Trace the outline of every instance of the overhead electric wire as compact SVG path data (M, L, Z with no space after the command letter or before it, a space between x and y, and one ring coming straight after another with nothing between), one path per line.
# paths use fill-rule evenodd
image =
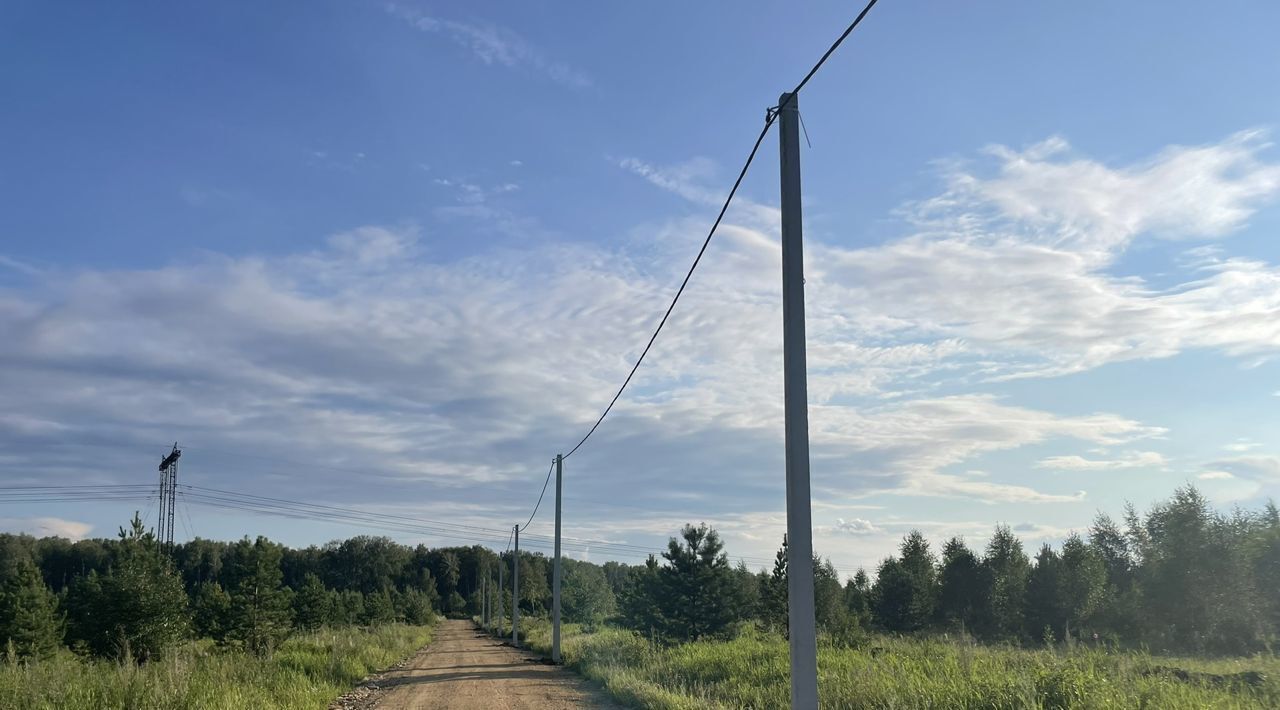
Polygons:
M766 135L776 119L777 111L786 107L797 93L810 81L828 59L861 22L878 0L871 0L861 12L828 49L790 93L785 101L775 109L767 112L765 123L707 235L672 300L636 362L611 400L599 417L583 437L563 458L569 458L589 439L610 412L632 379L657 338L685 289L723 219L750 167Z
M336 517L303 510L293 510L281 507L262 507L258 505L239 503L231 499L208 497L186 491L179 491L179 495L187 502L209 507L291 519L305 520L356 526L459 540L475 544L496 545L501 538L483 537L473 534L426 530L406 523L382 522L358 518ZM581 547L584 552L594 549L604 551L620 557L643 558L654 552L646 547L638 550L601 550L600 546L590 545ZM531 540L526 544L526 548L550 551L554 544L548 540ZM575 549L578 545L565 545Z
M775 118L771 113L765 123L717 216L672 300L636 362L611 400L599 417L583 437L563 458L570 457L590 438L610 412L634 376L664 326L707 249L713 236L723 219L756 154Z
M189 486L187 495L191 499L236 504L266 511L279 510L302 514L313 515L321 519L340 519L353 521L382 523L385 518L392 518L389 524L413 528L421 532L448 534L466 534L476 536L501 535L500 530L429 521L419 522L404 516L394 516L351 508L347 509L250 495L219 491L205 492L211 489Z
M187 485L191 493L178 492L203 504L253 512L311 519L332 520L405 529L441 536L462 536L456 532L448 532L449 528L469 530L473 533L492 533L497 531L481 527L427 521L427 525L410 518L245 494ZM631 381L651 349L689 283L753 162L763 141L781 109L785 108L812 78L872 9L878 0L871 0L778 106L766 112L766 120L714 221L666 310L636 361L606 407L587 432L562 458L569 458L586 443L607 417ZM113 486L27 486L0 488L0 502L51 502L137 499L137 495ZM578 539L575 544L609 550L631 549L651 554L649 549L622 543L590 542ZM531 524L544 497L554 466L553 462L532 513L523 527L515 527L508 536L508 550L512 535ZM378 522L383 518L398 518L412 522ZM316 466L341 470L336 467Z
M237 509L268 514L279 514L310 519L368 525L405 532L443 536L467 540L483 539L493 541L502 539L489 536L501 534L501 530L461 524L440 522L363 510L357 508L330 506L189 485L180 483L179 491L187 501L219 507L233 507ZM651 548L606 541L581 538L568 538L565 546L583 549L648 554L655 551ZM526 539L531 546L549 547L555 539L550 535L530 534ZM509 539L515 532L508 530Z
M476 535L423 529L408 524L320 514L314 511L296 510L280 507L265 507L229 499L206 496L185 491L178 491L186 502L204 506L293 519L359 526L363 528L373 528L399 532L461 540L473 543L495 544L501 538L486 538Z
M109 484L74 484L52 485L22 485L0 486L0 491L17 490L48 489L90 489L151 488L153 484L122 484L113 483Z
M321 512L302 506L248 500L232 495L215 495L188 490L179 490L185 501L202 505L284 517L355 525L476 542L480 541L494 545L500 538L468 530L452 530L406 522L384 521L380 515L358 511L346 513ZM551 548L553 540L546 536L536 536L541 539L531 539L526 542L529 547ZM567 547L585 549L603 549L610 543L572 542ZM648 554L651 549L628 550L619 548L613 552L632 554Z
M367 515L404 520L415 523L423 523L434 526L453 527L467 529L487 533L496 533L501 534L502 530L459 523L449 523L408 516L398 515L387 513L361 510L349 507L342 507L263 496L181 483L180 488L187 487L195 490L254 499L268 503L279 503L289 505L302 506L343 513L353 511Z
M120 501L131 500L147 500L154 497L155 486L143 484L83 484L81 485L24 485L0 487L0 503L92 502Z
M532 522L539 508L545 494L553 470L555 466L555 461L553 460L549 469L537 502L527 522L520 529L522 530L527 529Z
M861 22L879 0L871 0L826 51L790 94L795 95L808 83L830 57Z

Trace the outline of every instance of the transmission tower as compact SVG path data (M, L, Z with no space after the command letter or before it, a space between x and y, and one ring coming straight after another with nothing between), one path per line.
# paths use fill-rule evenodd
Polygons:
M160 476L160 500L158 524L156 530L156 536L162 548L166 550L172 549L174 532L174 521L176 509L176 488L177 462L181 455L181 451L175 442L171 452L165 456L159 466Z

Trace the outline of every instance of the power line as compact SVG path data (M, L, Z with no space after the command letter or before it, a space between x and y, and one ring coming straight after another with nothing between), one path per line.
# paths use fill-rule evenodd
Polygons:
M525 525L521 527L521 531L528 528L536 515L544 496L555 464L554 459L549 469L537 502L528 520Z
M182 484L179 489L189 491L186 495L189 500L239 505L246 509L267 512L275 510L287 511L291 513L312 515L321 520L340 518L357 522L379 523L384 528L383 519L390 519L395 527L421 533L459 535L472 534L501 534L501 530L471 525L445 522L346 507L333 506L237 492L187 484ZM602 540L568 537L568 541L575 547L633 551L653 552L652 548ZM542 534L530 534L526 539L532 542L544 541L549 544L553 540L553 536ZM513 533L508 531L509 538Z
M207 506L282 517L361 526L401 532L434 536L495 545L499 539L467 530L459 531L417 524L382 520L382 516L361 511L352 511L347 513L325 512L309 509L305 504L295 506L279 503L268 503L240 497L233 494L215 495L190 490L182 491L185 501ZM645 557L656 552L654 548L604 541L571 538L564 546L582 552L596 551L621 557ZM526 542L530 546L550 550L553 546L553 539L549 536L533 536ZM511 531L508 538L507 550L510 548Z
M634 376L664 326L701 260L747 173L763 140L776 119L777 111L789 104L793 98L814 76L836 50L861 22L878 0L871 0L853 21L827 50L776 110L766 112L766 121L694 260L647 344L620 387L602 413L585 435L563 458L569 458L589 439L610 412Z
M185 491L181 491L184 500L204 506L293 519L352 525L368 528L462 540L473 543L495 544L501 538L484 538L477 535L419 528L408 524L391 522L382 522L356 517L338 516L281 507L265 507L245 502L238 502L233 499L219 498Z
M501 533L501 530L458 523L450 523L394 514L370 511L363 511L357 508L326 505L257 495L193 485L185 485L184 487L199 491L240 497L264 502L265 504L276 503L287 505L300 506L341 513L357 512L366 515L403 520L415 523L424 523L431 526L453 527L487 533Z
M356 474L362 476L381 475L367 470L323 464L273 456L264 455L256 453L239 453L227 450L211 449L202 446L195 448L184 446L184 450L193 450L203 452L205 456L212 454L215 458L219 456L237 458L244 460L265 461L287 464L295 466L328 470L336 472Z
M481 537L474 534L449 532L426 529L403 523L383 522L356 517L324 515L313 512L276 507L263 507L249 503L237 502L232 499L211 497L186 491L179 491L184 500L203 506L292 519L333 523L405 533L428 535L476 544L484 544L496 547L501 538ZM647 548L639 548L638 551L605 549L600 551L619 557L643 558L653 552ZM552 550L552 543L544 540L533 540L527 546L547 551ZM583 552L601 548L595 545L567 545Z
M342 508L275 499L190 486L189 499L229 503L269 512L277 510L314 516L320 520L339 519L411 528L416 531L437 534L500 535L501 531L458 524L440 523L432 521L418 522L408 517L390 515L350 508ZM388 517L392 520L384 523Z
M853 21L826 51L800 82L790 93L794 96L809 82L829 58L860 23L879 0L871 0Z
M571 457L593 434L610 412L630 382L653 345L685 289L708 247L712 238L723 219L731 203L775 118L771 113L766 121L718 214L685 276L656 328L636 362L606 408L586 434L563 458Z

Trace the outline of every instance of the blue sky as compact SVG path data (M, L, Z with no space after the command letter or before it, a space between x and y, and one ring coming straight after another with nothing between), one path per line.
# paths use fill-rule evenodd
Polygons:
M407 2L223 3L204 5L8 2L0 10L0 141L0 363L0 477L9 484L149 482L167 442L186 445L181 476L190 483L502 529L527 515L551 455L574 444L611 396L675 288L771 103L798 80L857 10L843 3L776 4L433 3ZM1280 152L1272 146L1280 113L1280 50L1270 36L1280 13L1271 3L1011 3L912 3L884 1L806 89L800 101L811 144L804 159L816 546L845 570L875 563L911 527L980 544L996 521L1016 526L1029 545L1055 540L1130 499L1142 508L1190 480L1222 505L1255 506L1280 490L1280 363ZM568 534L656 548L684 522L704 520L722 529L734 554L767 559L783 532L776 140L771 136L689 292L622 405L568 468ZM262 533L301 545L363 532L347 526L253 517L193 505L187 532L220 538ZM110 535L130 506L48 504L0 509L4 528Z

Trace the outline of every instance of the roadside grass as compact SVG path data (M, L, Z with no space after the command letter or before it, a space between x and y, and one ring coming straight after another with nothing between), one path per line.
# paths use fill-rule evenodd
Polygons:
M820 695L824 708L851 708L1020 710L1024 708L1145 708L1164 710L1215 708L1280 708L1280 660L1273 656L1227 659L1193 659L1078 647L1072 650L1037 650L961 643L953 640L874 637L861 648L841 648L823 644L819 652ZM600 684L618 700L637 707L679 710L698 708L783 708L789 705L788 647L783 638L750 630L729 641L707 641L667 647L654 644L630 631L606 628L588 634L576 625L563 626L562 651L566 665ZM544 619L521 620L524 643L535 652L550 654L550 624Z
M394 624L369 628L351 627L297 635L286 641L271 657L262 660L240 651L219 649L206 640L188 643L158 661L142 664L83 659L66 650L48 661L32 663L0 663L0 708L7 710L81 710L101 708L126 708L130 710L243 710L247 708L280 710L323 709L371 673L396 663L432 639L433 627Z

